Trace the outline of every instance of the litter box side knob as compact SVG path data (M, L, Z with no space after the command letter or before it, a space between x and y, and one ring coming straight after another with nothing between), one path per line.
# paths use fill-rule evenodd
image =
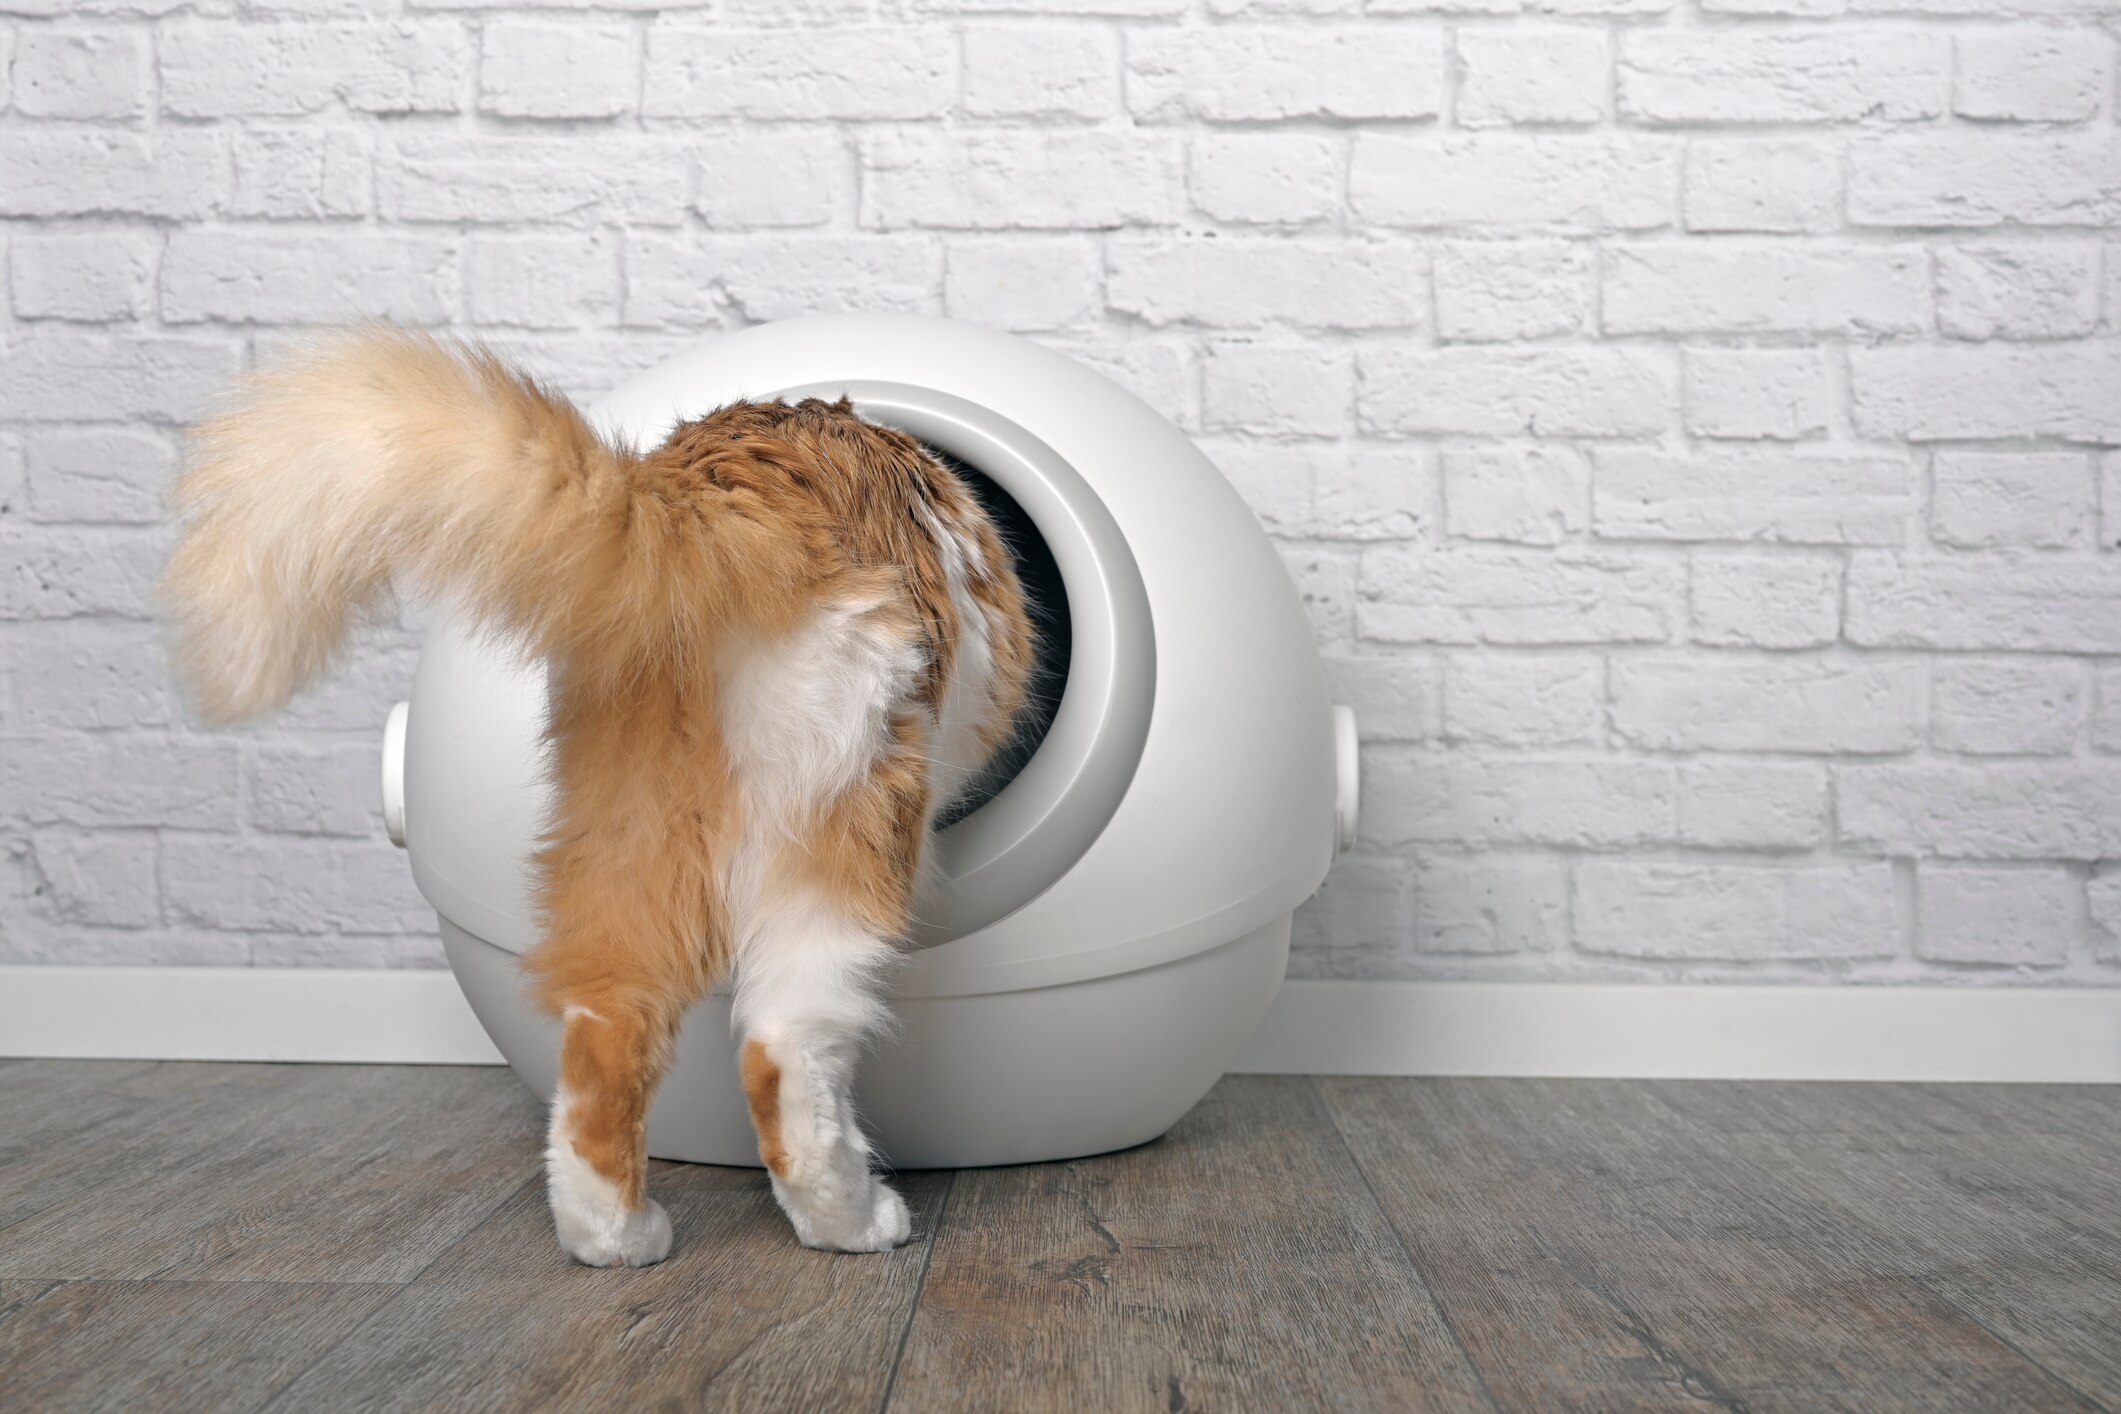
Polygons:
M1356 717L1352 707L1335 704L1333 711L1335 737L1336 791L1336 852L1346 853L1357 841L1360 809L1360 771L1359 740Z
M406 753L406 737L409 703L401 700L393 706L386 720L381 757L381 788L384 823L388 837L394 845L403 848L406 842L404 785Z

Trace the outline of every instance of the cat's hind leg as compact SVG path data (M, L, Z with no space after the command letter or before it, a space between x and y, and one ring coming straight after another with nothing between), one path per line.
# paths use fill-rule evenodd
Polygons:
M645 1194L646 1121L653 1094L670 1060L680 1021L709 982L696 950L670 941L670 912L646 900L636 881L610 890L555 887L548 899L551 915L547 939L525 962L538 977L537 996L563 1023L559 1076L550 1111L545 1158L549 1200L559 1243L578 1260L592 1266L645 1266L665 1258L673 1235L666 1211Z
M868 1040L885 1018L880 989L896 951L887 940L824 897L803 889L765 911L748 946L741 948L735 1002L743 1081L763 1160L771 1176L773 1191L803 1246L851 1252L883 1251L901 1245L911 1234L910 1215L901 1197L871 1170L871 1149L854 1109L851 1093L854 1071Z

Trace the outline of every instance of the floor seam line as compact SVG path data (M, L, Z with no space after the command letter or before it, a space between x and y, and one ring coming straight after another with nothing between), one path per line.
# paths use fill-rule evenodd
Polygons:
M251 1407L260 1414L269 1409L310 1370L315 1368L355 1335L364 1330L385 1312L437 1263L485 1224L499 1210L528 1187L542 1178L542 1173L534 1173L498 1199L472 1222L458 1238L448 1244L409 1278L397 1284L395 1292L386 1297L335 1340L326 1345L317 1355Z
M1446 1307L1441 1289L1414 1254L1378 1194L1366 1168L1355 1153L1332 1104L1318 1085L1318 1076L1306 1076L1306 1080L1327 1117L1329 1125L1358 1176L1407 1263L1430 1297L1438 1316L1474 1377L1491 1410L1499 1412L1505 1407L1490 1388L1485 1372L1474 1358Z
M925 1293L925 1285L936 1248L941 1239L960 1170L952 1170L937 1210L935 1222L917 1279L909 1310L898 1341L877 1412L883 1414L889 1409L906 1348Z

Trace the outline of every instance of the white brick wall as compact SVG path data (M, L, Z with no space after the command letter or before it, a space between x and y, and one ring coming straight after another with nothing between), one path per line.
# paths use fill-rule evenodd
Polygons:
M432 924L378 822L372 759L383 712L409 679L417 636L391 627L280 722L236 734L195 730L172 693L147 605L180 429L232 371L305 324L371 315L477 331L585 397L717 330L823 309L942 312L1028 333L1108 371L1197 435L1275 535L1368 740L1366 839L1301 916L1294 970L1304 976L2121 983L2121 247L2120 0L242 0L0 0L0 962L437 966Z

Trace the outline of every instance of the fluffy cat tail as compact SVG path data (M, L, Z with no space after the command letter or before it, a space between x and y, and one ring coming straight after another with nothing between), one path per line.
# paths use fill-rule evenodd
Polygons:
M162 602L174 628L176 662L204 717L234 721L275 709L330 665L355 621L373 615L400 576L419 591L460 601L483 626L524 637L540 653L584 649L605 665L673 648L691 619L714 611L714 595L699 595L702 550L715 560L714 502L645 484L643 457L598 435L576 407L484 349L381 325L320 336L280 364L245 380L232 406L197 429L190 463L173 496L185 527L163 581Z

